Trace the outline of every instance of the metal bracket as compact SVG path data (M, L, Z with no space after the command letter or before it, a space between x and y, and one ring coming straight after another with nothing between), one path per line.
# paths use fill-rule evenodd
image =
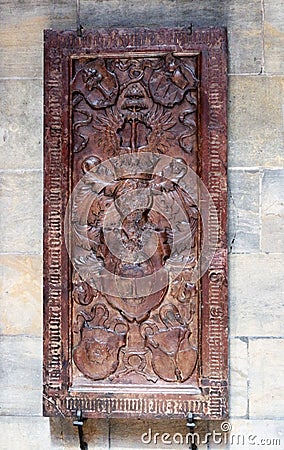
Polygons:
M78 37L82 37L82 32L83 28L80 22L80 0L76 0L76 15L77 31L77 35Z
M196 425L194 421L194 415L192 413L188 413L187 418L187 422L186 426L189 427L190 431L190 433L194 433L194 429ZM190 449L188 450L198 450L198 448L196 444L193 441L194 437L191 442Z
M76 413L76 415L77 419L73 421L73 425L78 427L78 431L80 447L80 450L88 450L88 445L84 440L83 432L83 428L84 422L88 419L83 419L81 410L77 410Z

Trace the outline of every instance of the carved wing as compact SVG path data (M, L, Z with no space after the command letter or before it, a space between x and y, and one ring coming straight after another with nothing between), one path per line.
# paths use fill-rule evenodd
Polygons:
M123 120L122 115L118 112L116 108L109 108L104 111L96 115L92 125L95 131L94 138L100 152L103 152L110 156L114 156L114 155L119 153L120 145L120 139L119 135L117 131L123 124Z
M162 153L166 153L166 150L173 144L171 143L175 138L174 133L170 131L176 123L176 121L170 111L164 113L163 107L157 105L147 114L146 121L147 125L152 129L151 133L148 139L150 149L153 151L157 151Z

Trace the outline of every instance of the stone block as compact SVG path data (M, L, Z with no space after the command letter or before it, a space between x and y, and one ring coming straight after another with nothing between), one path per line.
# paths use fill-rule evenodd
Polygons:
M231 255L229 262L230 323L230 330L231 336L283 336L284 311L283 306L284 276L283 268L284 266L284 254L271 254L267 255L263 254L247 255L243 254L241 255Z
M284 74L284 4L283 0L265 0L264 3L265 8L264 37L264 42L265 72L276 74Z
M66 449L73 450L78 450L78 438L77 431L72 424L72 420L68 419L29 417L2 416L0 419L0 446L1 450L13 450L16 448L23 450L62 450ZM224 421L220 422L216 421L209 422L209 446L204 447L208 450L232 450L247 449L254 446L276 450L282 448L284 436L283 430L284 424L284 420L242 420L230 419L230 421ZM88 444L89 450L105 450L110 448L107 441L108 435L108 422L104 420L94 420L89 419L84 426L84 436ZM133 440L127 447L122 441L120 449L133 448L139 448ZM154 448L159 450L159 446L152 447L145 444L141 449ZM230 433L224 431L228 425L232 428ZM188 448L183 445L179 445L179 449ZM102 443L98 438L104 436ZM173 420L173 427L178 424ZM170 446L162 448L175 448Z
M1 450L13 450L17 448L21 450L77 450L79 447L78 430L73 425L72 419L55 418L31 417L0 416L0 446ZM89 419L84 425L84 437L88 445L88 450L105 450L109 448L108 443L108 420L94 420Z
M284 77L252 76L231 76L229 84L229 165L236 167L257 167L261 166L268 167L283 167L284 162L282 104L283 95Z
M0 336L0 352L1 356L0 363L0 415L17 415L36 416L41 415L41 394L42 388L41 371L42 361L41 363L42 344L41 339L36 338L9 336Z
M210 450L247 450L250 448L260 448L278 450L283 447L284 434L283 432L284 420L253 420L231 419L229 421L217 422L210 422L210 429L211 434L210 443ZM227 429L231 430L226 432Z
M284 339L258 339L249 341L249 369L250 387L249 391L250 413L250 418L265 419L283 419L284 403L283 391L284 389L284 361L283 357L284 349ZM284 440L281 444L284 445Z
M0 169L42 169L42 121L43 117L42 104L42 82L39 80L0 80L0 93L2 106L0 112Z
M51 450L50 441L50 434L49 419L40 417L24 417L2 416L0 419L0 446L1 450L12 450L18 448L22 450ZM56 447L58 450L64 447Z
M8 0L1 2L0 9L1 20L0 41L0 58L1 62L0 77L42 77L43 33L43 29L51 28L60 30L69 29L76 29L76 2L71 2L68 0L63 0L55 2L51 0Z
M248 413L248 344L246 341L232 338L230 341L230 355L229 359L230 381L230 417L246 417Z
M261 10L258 0L234 0L230 2L220 2L216 0L208 2L181 0L147 0L141 3L131 1L105 0L95 3L91 0L81 0L81 22L85 28L108 27L131 27L135 26L148 27L179 26L189 27L191 23L194 27L206 26L228 26L228 31L230 54L230 73L259 73L261 69L262 50L261 29Z
M253 171L233 170L229 172L229 240L230 250L234 253L248 253L259 252L260 246L260 230L259 199L259 171Z
M265 252L284 253L284 169L282 170L265 170L262 182L262 221L261 242L262 250Z
M229 55L229 73L259 73L261 69L262 58L261 11L259 0L233 0L229 2L221 2L217 0L206 2L182 0L177 0L178 12L178 26L185 26L192 22L194 26L223 26L227 27L228 33Z
M1 212L0 227L1 239L0 248L0 252L7 253L40 253L42 249L41 247L42 235L42 174L37 171L18 171L14 172L4 172L0 173L0 208Z
M63 449L75 450L79 449L78 428L73 426L73 419L57 418L50 418L50 428L51 450L65 450ZM109 449L109 421L105 419L88 419L84 424L83 432L84 438L88 445L88 450L104 450Z
M173 420L169 419L155 420L121 420L110 420L110 448L114 450L133 449L149 449L161 450L169 448L174 449L189 448L187 441L192 437L186 435L191 431L186 426L186 420ZM198 421L194 430L196 442L199 450L207 450L207 441L206 437L207 429L207 422L202 421Z
M224 432L223 428L224 428L224 430L229 422L229 427L231 423L226 420L222 420L224 421L213 421L209 422L209 426L208 445L208 449L211 450L229 450L229 441L228 439L229 433Z
M100 27L124 27L124 28L137 26L148 27L177 26L177 10L175 2L168 0L146 0L140 3L130 0L125 1L117 0L103 0L96 4L91 0L81 0L81 22L84 28L89 29L94 29Z
M0 254L0 314L1 318L0 325L0 334L11 335L15 335L20 334L34 336L41 336L42 332L42 266L41 257L37 255L28 256L22 255L16 255Z

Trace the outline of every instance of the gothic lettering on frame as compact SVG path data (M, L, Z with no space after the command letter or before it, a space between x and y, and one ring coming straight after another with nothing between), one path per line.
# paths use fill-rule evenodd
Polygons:
M121 30L86 32L81 38L74 32L45 31L45 134L44 251L44 415L72 416L81 408L85 417L185 417L190 411L200 418L221 419L227 416L227 288L226 225L226 34L224 29L196 29L190 35L187 29L141 29Z

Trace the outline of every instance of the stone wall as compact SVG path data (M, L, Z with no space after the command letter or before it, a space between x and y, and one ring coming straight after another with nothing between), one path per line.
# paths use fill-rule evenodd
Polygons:
M148 0L139 2L135 0L81 0L80 21L85 28L121 26L202 26L218 25L227 26L229 39L229 152L230 219L230 346L231 418L232 434L243 436L226 445L226 434L222 434L223 443L212 437L208 443L200 443L199 449L248 449L254 444L269 449L284 449L284 334L283 291L284 287L284 164L283 133L284 7L283 0ZM1 282L0 329L0 450L44 450L79 449L77 436L70 420L41 418L42 278L41 267L42 259L42 29L76 29L76 0L1 0L0 52L0 149L1 153L0 224L0 276ZM86 438L90 449L140 449L189 448L178 443L177 433L186 434L185 422L179 421L89 420L86 425ZM221 424L211 423L198 423L197 431L201 433L217 431ZM160 434L148 444L141 442L141 435L150 429ZM171 437L164 444L160 436L167 431ZM250 434L256 437L253 444L247 441Z

